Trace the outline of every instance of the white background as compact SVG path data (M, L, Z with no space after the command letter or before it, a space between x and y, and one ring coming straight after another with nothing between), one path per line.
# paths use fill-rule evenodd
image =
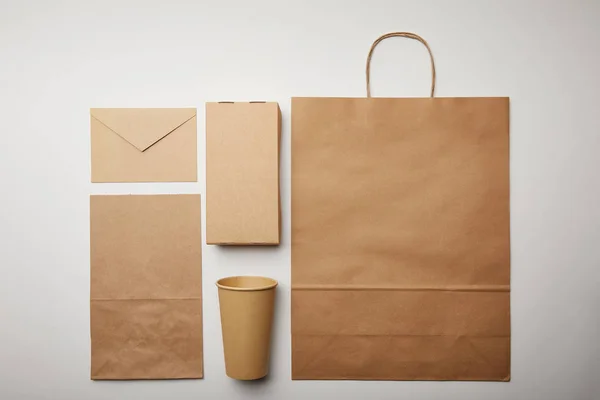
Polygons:
M600 1L411 0L301 1L228 0L224 1L48 1L0 0L0 272L0 399L8 399L450 399L600 399L600 122ZM399 30L414 31L429 40L438 66L437 96L511 96L512 362L512 383L290 381L290 96L365 96L364 62L371 42L382 33ZM233 248L203 247L205 379L188 381L98 382L89 381L89 195L107 193L204 193L204 101L257 100L279 101L283 113L282 172L283 242L278 248ZM199 107L199 182L182 184L90 184L89 107ZM261 274L280 280L270 379L256 383L240 383L225 377L215 281L220 277L238 274ZM372 62L374 96L428 96L430 74L427 52L418 42L406 39L391 39L379 45Z

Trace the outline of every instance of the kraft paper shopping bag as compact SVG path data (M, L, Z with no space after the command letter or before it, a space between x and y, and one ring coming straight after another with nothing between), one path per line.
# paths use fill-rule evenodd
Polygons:
M200 195L125 195L121 196L91 196L91 379L154 379L199 378L203 377L201 251Z
M278 245L280 238L279 158L279 149L281 120L279 106L274 102L222 102L206 104L206 179L207 191L206 195L207 219L206 235L208 244L233 245Z
M91 116L91 152L92 182L184 182L197 181L197 143L196 108L95 108L90 110Z
M430 98L372 98L367 85L368 98L293 98L292 110L292 377L298 379L449 380L510 380L510 292L509 189L509 98L435 98L433 84ZM380 37L371 48L367 64L377 43L389 36L405 36L428 44L415 34L395 33Z

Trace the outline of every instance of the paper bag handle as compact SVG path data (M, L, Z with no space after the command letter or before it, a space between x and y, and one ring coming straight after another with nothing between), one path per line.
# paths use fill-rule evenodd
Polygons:
M371 98L370 81L370 66L372 55L376 46L382 41L388 38L393 37L403 37L407 38L414 39L422 43L426 48L429 53L431 62L432 80L431 88L430 97L434 97L435 84L436 78L435 66L433 57L432 52L427 42L420 36L416 34L409 32L392 32L383 35L376 39L372 45L368 54L366 65L366 75L367 97Z

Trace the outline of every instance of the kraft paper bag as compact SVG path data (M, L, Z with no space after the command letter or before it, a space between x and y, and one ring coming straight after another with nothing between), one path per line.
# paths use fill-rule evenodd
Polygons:
M95 108L90 110L91 116L91 138L92 182L197 182L197 129L195 108L138 108Z
M203 377L202 325L201 246L200 195L124 195L120 196L91 196L91 379L166 379Z
M292 109L292 379L435 380L479 380L506 381L510 379L510 290L509 193L509 98L433 98L433 85L430 98L370 98L346 98L293 98ZM391 33L376 40L369 54L368 63L375 45L387 37L402 36L417 39L429 48L423 39L411 33Z
M208 244L231 245L278 245L280 240L279 154L280 130L280 112L278 104L274 102L222 102L206 104L206 193L207 221L206 233Z

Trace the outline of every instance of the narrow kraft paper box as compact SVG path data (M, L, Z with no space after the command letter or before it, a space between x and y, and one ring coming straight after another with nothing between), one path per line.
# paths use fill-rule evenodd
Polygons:
M280 240L279 154L281 122L281 114L277 102L211 102L206 104L206 213L206 230L207 244L230 245L278 245Z

